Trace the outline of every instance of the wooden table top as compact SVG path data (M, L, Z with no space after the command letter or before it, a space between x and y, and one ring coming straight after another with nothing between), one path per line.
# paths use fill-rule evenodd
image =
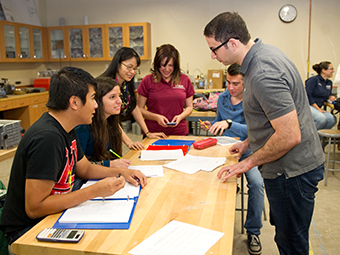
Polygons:
M232 254L236 195L236 177L232 177L225 183L221 183L216 175L220 167L211 172L199 171L192 175L164 168L164 177L148 178L148 184L141 191L129 230L85 230L85 235L78 244L40 242L35 239L36 235L45 228L52 227L60 215L60 213L48 216L23 236L12 244L12 251L16 254L24 254L28 255L45 254L53 255L58 254L68 255L87 254L127 254L134 247L170 222L174 220L222 232L224 236L205 254ZM217 145L203 150L196 150L192 147L189 151L190 155L202 156L227 157L226 166L237 162L236 158L228 153L229 146L221 146ZM164 164L169 161L139 161L140 151L129 151L123 158L131 159L133 165L155 165ZM180 137L173 136L169 139L180 139L199 140L203 138L190 136ZM157 139L147 139L142 142L146 147Z

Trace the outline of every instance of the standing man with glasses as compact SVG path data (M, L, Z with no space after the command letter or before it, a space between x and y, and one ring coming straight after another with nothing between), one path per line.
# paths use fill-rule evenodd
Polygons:
M280 254L309 254L309 238L308 233L314 207L314 200L318 182L323 179L324 163L324 156L310 110L303 83L296 67L283 52L272 46L263 44L261 39L252 40L248 31L245 21L236 13L226 12L218 15L207 24L204 30L204 34L211 51L211 57L226 65L236 63L241 65L240 72L244 74L243 108L248 129L248 139L234 145L229 149L232 154L238 153L238 159L250 147L254 153L246 159L233 165L222 168L217 175L223 182L235 174L239 176L253 167L258 166L264 180L266 191L270 206L270 223L275 226L276 233L275 238Z

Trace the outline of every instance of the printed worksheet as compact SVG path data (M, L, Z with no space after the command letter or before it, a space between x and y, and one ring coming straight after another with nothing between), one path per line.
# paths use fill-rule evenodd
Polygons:
M147 165L131 166L131 165L127 168L132 169L139 170L147 177L164 177L163 166L161 165Z
M183 155L183 151L180 149L176 150L145 150L141 151L141 161L154 160L176 160L184 157Z
M216 168L224 164L227 158L223 157L211 157L193 156L188 154L184 157L178 160L169 163L164 165L164 167L165 167L182 172L186 173L191 174L195 173L200 170L207 171L212 171Z
M118 191L114 194L110 196L105 197L104 199L117 199L121 198L126 199L127 197L132 198L137 197L139 194L140 190L140 186L135 186L130 183L126 182L124 188ZM96 180L89 180L84 184L82 185L81 189L85 188L96 183L98 181ZM93 199L102 199L102 197L97 197Z
M171 254L182 255L204 255L224 234L224 233L212 230L173 220L141 243L128 252L133 255L167 255Z
M217 139L217 144L221 145L222 146L227 145L234 144L238 142L240 142L240 140L230 137L224 136L217 136L219 137L215 137L213 138Z
M128 222L135 202L134 200L108 200L102 201L98 200L96 201L90 200L68 209L64 213L59 220L59 223L113 223Z

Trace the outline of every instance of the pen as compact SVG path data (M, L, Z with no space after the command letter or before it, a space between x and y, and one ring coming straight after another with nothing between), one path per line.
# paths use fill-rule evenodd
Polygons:
M198 119L202 125L203 124L207 129L209 129L207 125L205 123L204 125L204 121L203 123L200 119Z
M122 157L120 156L111 149L109 149L109 151L120 159L122 159Z

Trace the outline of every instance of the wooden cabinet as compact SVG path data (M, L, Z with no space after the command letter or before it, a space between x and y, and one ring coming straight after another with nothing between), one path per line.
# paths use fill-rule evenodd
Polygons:
M40 62L46 60L45 39L44 28L40 27L17 23L6 21L1 21L0 24L1 30L0 28L1 35L0 39L1 51L0 50L1 56L0 60L4 62Z
M69 52L70 59L73 61L95 61L97 60L102 61L106 59L107 52L105 51L107 42L104 32L104 25L86 25L82 26L77 26L67 27L67 34L68 36L66 45Z
M106 24L100 25L60 26L47 28L5 21L0 21L0 62L32 62L59 61L63 62L70 61L110 61L118 49L124 46L134 48L143 61L151 58L151 34L150 23L145 22L137 23Z
M151 34L150 23L143 22L145 23L131 23L127 24L127 27L128 33L126 34L128 42L127 47L130 47L136 50L136 51L139 55L142 61L143 60L147 60L151 58Z
M118 49L122 47L130 47L136 50L142 60L147 60L151 58L151 27L150 23L143 22L141 23L132 23L114 24L110 24L106 25L106 31L108 40L108 44L107 49L109 53L108 60L111 60Z
M67 49L66 40L67 36L66 29L65 27L50 27L48 28L47 29L47 40L48 56L48 60L51 61L68 61L69 59L69 55L66 49Z
M0 110L2 113L3 118L7 119L16 120L21 120L21 127L27 130L42 114L48 110L45 105L48 100L48 92L42 92L40 93L29 94L14 96L9 96L8 98L0 99Z

